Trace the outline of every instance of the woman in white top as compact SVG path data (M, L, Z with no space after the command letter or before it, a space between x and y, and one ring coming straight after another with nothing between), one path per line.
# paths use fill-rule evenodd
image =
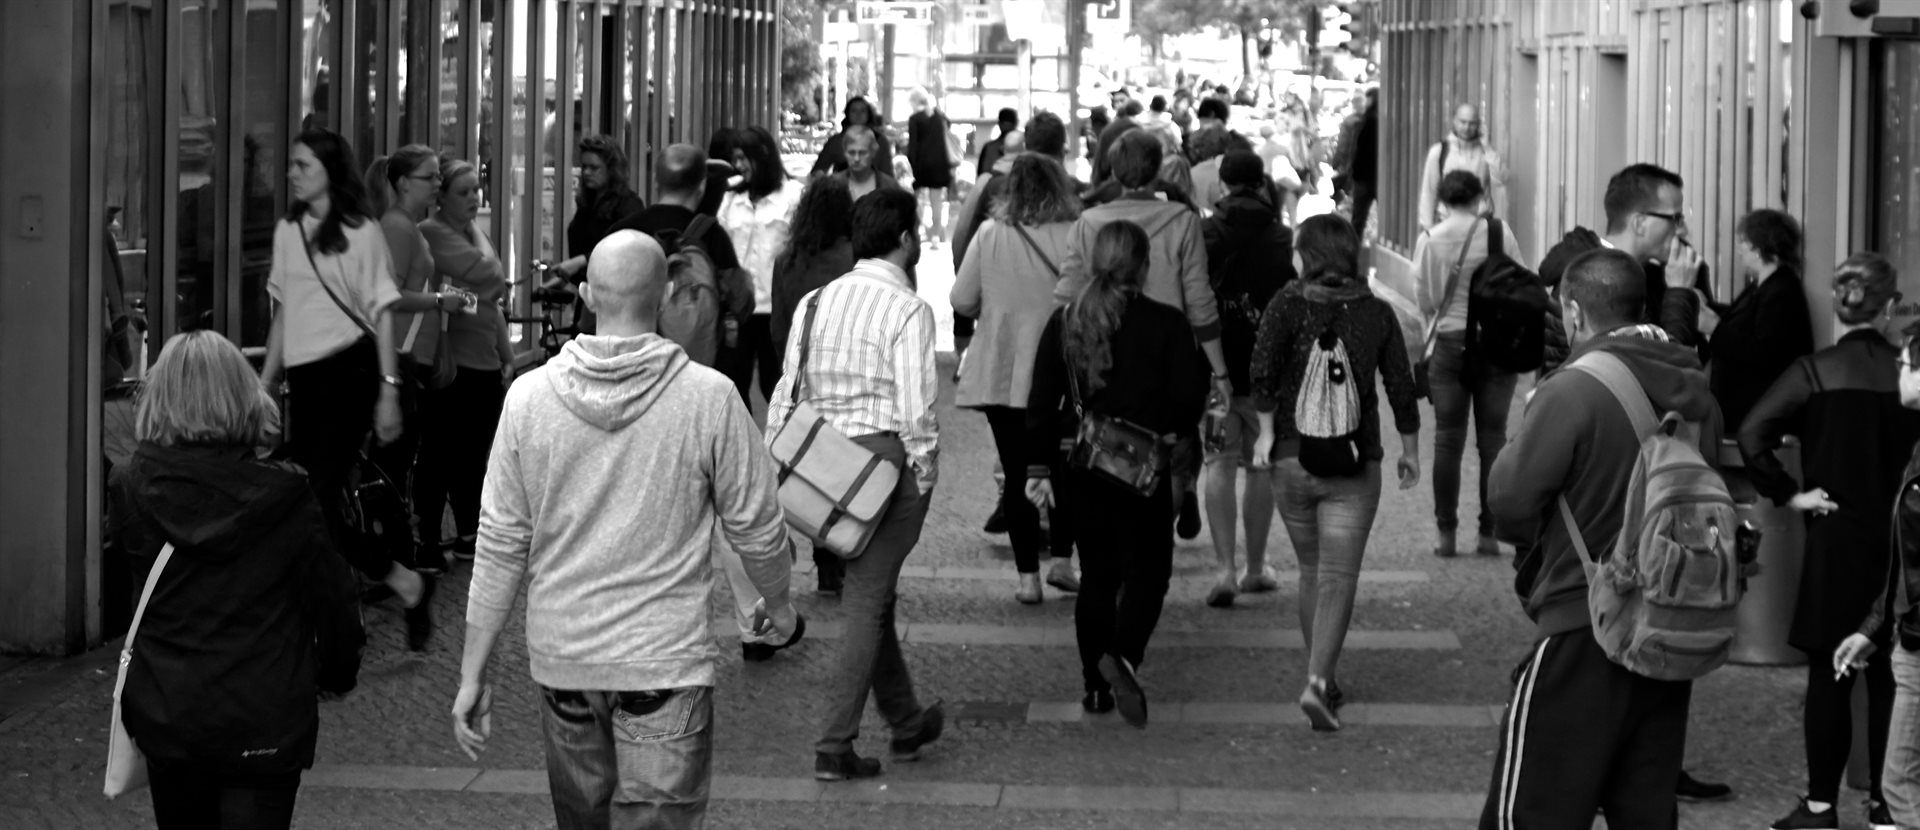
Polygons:
M431 472L419 469L422 414L432 409L437 386L452 378L434 378L448 313L462 309L465 299L457 292L444 291L434 278L434 262L419 226L435 202L440 176L439 160L434 149L415 143L373 161L365 175L369 214L377 216L391 256L399 297L389 309L397 351L412 358L413 377L408 377L415 400L409 411L403 413L407 423L402 438L376 451L373 459L398 483L413 483L415 515L421 528L439 528L440 511L418 498L418 483ZM424 539L411 564L422 571L443 571L446 560Z
M773 344L770 333L773 263L786 244L794 212L805 186L787 175L774 137L763 127L739 129L733 136L732 161L742 185L725 195L718 212L717 220L728 234L742 267L750 273L754 292L754 311L739 333L738 347L721 350L717 368L734 380L743 400L751 406L750 386L756 366L760 376L759 385L763 397L769 397L781 373L781 344Z
M1475 441L1480 459L1479 490L1482 507L1478 522L1478 552L1495 556L1501 551L1493 536L1491 513L1486 510L1487 476L1506 439L1508 416L1518 376L1491 366L1466 351L1469 288L1474 271L1487 259L1489 222L1482 217L1485 192L1481 181L1469 171L1452 171L1442 178L1438 193L1448 215L1420 235L1413 259L1420 271L1420 304L1429 322L1426 349L1431 399L1435 410L1436 429L1433 486L1437 535L1434 554L1443 557L1454 556L1461 463L1464 454L1469 415L1475 423ZM1503 254L1517 261L1525 261L1510 226L1500 222Z
M343 486L370 431L382 446L398 439L403 432L398 361L389 313L400 296L383 232L365 213L363 192L350 146L339 135L321 128L301 132L291 153L288 177L293 206L275 231L268 291L277 304L261 379L271 388L285 377L289 405L285 425L287 454L305 469L321 501L339 553L364 574L389 585L408 608L424 608L433 588L431 581L391 560L385 551L354 544L355 533L344 524ZM409 641L424 643L425 612L409 615Z

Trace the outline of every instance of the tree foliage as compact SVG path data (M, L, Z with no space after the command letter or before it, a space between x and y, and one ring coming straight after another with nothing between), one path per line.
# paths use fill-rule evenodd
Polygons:
M819 116L816 93L820 83L821 61L820 49L812 36L812 29L818 10L817 0L782 0L780 28L782 42L780 71L783 108L799 113L811 121Z
M1299 30L1302 15L1319 5L1315 0L1134 0L1131 30L1159 54L1161 41L1167 37L1193 33L1211 25L1236 29L1243 39L1258 38L1261 20L1266 19L1271 28L1287 32Z

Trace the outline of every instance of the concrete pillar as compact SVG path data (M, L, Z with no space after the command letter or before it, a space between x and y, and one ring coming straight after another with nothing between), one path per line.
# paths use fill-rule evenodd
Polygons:
M7 310L0 331L0 575L0 649L59 654L77 652L98 640L97 570L89 553L98 549L99 338L88 336L102 306L97 281L104 216L95 216L100 167L90 141L93 2L68 3L0 3L0 110L17 116L0 119L0 309Z

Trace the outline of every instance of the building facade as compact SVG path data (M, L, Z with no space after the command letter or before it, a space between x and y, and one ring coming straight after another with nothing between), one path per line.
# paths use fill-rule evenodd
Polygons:
M1875 34L1870 20L1855 18L1845 0L1587 0L1385 0L1381 157L1385 238L1395 247L1409 251L1418 229L1413 216L1423 152L1445 134L1452 107L1462 103L1480 104L1489 138L1507 158L1510 220L1533 261L1573 226L1603 229L1602 194L1611 174L1630 163L1652 161L1684 177L1691 239L1710 265L1718 299L1730 300L1742 285L1734 265L1734 229L1739 218L1755 208L1784 208L1806 226L1806 288L1821 338L1831 337L1829 274L1852 251L1879 250L1900 267L1905 297L1896 327L1915 318L1920 287L1920 179L1912 160L1920 156L1920 41ZM1891 20L1920 19L1920 4L1888 0L1880 15Z
M263 350L272 313L265 289L274 224L287 208L286 165L295 136L306 126L325 126L349 138L362 165L405 144L423 143L480 167L485 203L481 222L511 271L516 316L529 312L525 275L532 260L566 257L564 228L574 206L574 146L587 133L611 135L628 149L635 189L649 196L651 152L674 142L705 146L715 128L756 124L779 128L779 0L38 0L0 5L0 210L0 417L0 649L71 654L123 631L128 592L124 567L102 552L103 494L109 470L130 452L131 414L142 371L169 335L192 329L217 330L245 348Z

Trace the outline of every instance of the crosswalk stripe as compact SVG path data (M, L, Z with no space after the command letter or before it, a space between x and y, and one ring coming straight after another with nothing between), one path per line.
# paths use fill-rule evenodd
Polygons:
M998 567L919 566L902 566L901 578L1014 583L1017 579L1017 572L1010 566ZM1358 581L1365 585L1400 585L1423 584L1430 582L1429 573L1422 571L1398 570L1362 571ZM1210 582L1218 577L1218 571L1211 568L1186 568L1174 570L1173 577L1174 581L1193 581ZM1274 571L1275 577L1282 587L1298 583L1299 571ZM815 569L811 562L803 558L794 568L796 573L811 574Z
M805 802L937 805L1019 810L1052 810L1143 811L1319 817L1468 820L1479 816L1481 793L1311 792L1178 787L1043 786L877 779L869 781L825 783L809 779L717 775L712 779L711 798L724 801ZM495 770L393 766L319 765L304 773L301 784L307 788L405 791L435 791L544 796L549 792L545 770Z
M1372 703L1352 703L1340 709L1341 721L1347 726L1492 728L1499 726L1503 705L1451 705ZM1275 725L1290 726L1303 722L1304 715L1294 703L1230 702L1156 702L1152 712L1153 724ZM1035 702L1025 705L1024 720L1029 723L1121 723L1112 715L1088 715L1077 701L1061 702ZM957 706L952 716L957 720L972 719L973 704Z
M1071 625L1039 626L1013 626L903 622L896 624L900 641L928 645L1070 647L1077 645ZM1207 629L1168 627L1156 630L1150 648L1200 648L1305 649L1303 633L1297 629ZM1446 630L1352 630L1344 643L1347 649L1380 650L1453 651L1462 648L1456 633ZM844 628L840 621L808 619L806 639L832 640L841 638ZM736 631L736 623L730 617L713 619L715 632Z

